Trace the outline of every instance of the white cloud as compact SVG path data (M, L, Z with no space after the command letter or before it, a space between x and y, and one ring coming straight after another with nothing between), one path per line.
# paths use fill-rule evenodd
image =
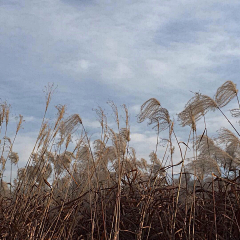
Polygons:
M21 133L17 135L16 140L13 146L13 151L18 153L20 161L19 164L20 167L24 167L28 160L34 147L37 138L38 132L32 133L29 132L28 134L21 134Z
M94 129L101 128L101 126L99 122L97 121L93 121L89 119L90 120L84 120L83 124L84 124L85 127L90 127L88 128Z
M88 69L90 64L88 64L90 63L86 60L83 59L79 61L80 68L84 70L87 70Z
M157 60L151 59L147 60L146 61L146 66L148 71L156 77L161 77L168 73L170 70L171 66L168 66L165 62Z
M139 114L141 106L140 104L138 104L130 106L129 111L130 113L135 114Z
M62 69L65 69L70 74L74 76L81 74L85 74L86 73L90 70L91 64L88 60L82 59L79 60L67 62L62 64Z

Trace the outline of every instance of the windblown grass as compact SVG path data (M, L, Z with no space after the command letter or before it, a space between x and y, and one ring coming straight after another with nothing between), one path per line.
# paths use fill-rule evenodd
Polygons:
M1 166L0 195L0 239L123 239L129 240L138 239L239 239L240 233L239 177L240 165L240 146L239 133L223 112L221 108L226 105L237 96L238 91L234 83L227 81L217 91L214 99L205 95L197 94L187 103L185 109L179 114L180 126L190 126L189 138L184 141L179 142L175 128L176 123L172 120L167 109L163 108L157 99L151 98L142 105L138 118L139 122L149 121L159 136L162 131L168 131L168 138L165 152L163 156L159 156L158 149L158 139L149 156L149 161L137 158L135 149L131 147L131 135L129 123L128 109L123 105L125 120L120 123L119 110L113 102L109 102L113 112L116 125L115 130L108 125L106 114L101 108L95 109L101 128L100 137L92 143L85 129L83 119L77 114L65 117L65 106L57 106L57 118L54 124L50 124L45 120L54 87L50 85L46 90L46 107L40 130L34 147L25 167L18 169L17 179L12 179L12 166L17 164L19 160L18 153L14 152L14 143L23 122L23 117L20 115L15 134L12 140L7 135L9 120L9 105L3 103L0 107L0 133L2 137L0 162ZM213 139L208 136L205 118L206 112L219 109L235 132L222 128L217 139ZM10 183L6 183L3 177L7 160L11 165ZM202 118L205 123L205 130L199 137L197 133L197 123ZM173 159L175 148L179 149L181 156L180 160ZM176 165L181 167L180 174L174 174L173 169ZM187 159L186 151L192 149L193 156ZM232 111L234 116L238 117L238 107ZM72 139L79 136L75 144ZM178 144L173 147L173 139Z

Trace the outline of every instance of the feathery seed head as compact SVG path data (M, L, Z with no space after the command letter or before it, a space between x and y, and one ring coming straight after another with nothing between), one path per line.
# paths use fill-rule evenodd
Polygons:
M78 126L82 124L82 121L79 115L78 114L74 114L72 115L65 120L61 129L61 134L65 135L69 135L68 134L73 132Z
M111 162L113 163L115 159L116 161L117 157L117 151L115 147L114 146L111 146L107 147L107 151L106 149L107 155L107 159Z
M62 120L66 110L66 106L64 105L59 105L55 106L58 111L58 117L55 124L54 129L54 131L61 120Z
M191 126L193 130L196 130L196 122L210 110L214 110L213 111L218 107L216 103L213 99L208 96L197 93L196 92L195 96L190 99L186 105L184 110L180 113L178 115L179 121L181 121L181 126L183 126L183 127L187 125Z
M48 84L48 86L45 86L45 90L44 91L46 95L45 94L46 102L46 106L45 111L47 111L49 104L51 100L52 95L55 89L53 89L54 85L55 84Z
M9 154L9 158L12 164L16 165L18 163L19 159L18 153L14 152L12 152Z
M84 145L86 146L81 146L78 151L76 155L76 159L79 161L86 162L86 163L90 161L91 163L92 161L93 160L88 146Z
M0 158L0 162L2 166L2 170L6 169L5 168L6 163L6 159L2 156Z
M231 110L230 110L232 117L240 117L240 109L233 109Z
M238 91L235 84L231 81L226 81L222 86L218 88L216 93L215 96L215 101L219 107L223 107L229 103L233 98L237 96Z
M95 109L95 111L98 117L97 119L99 122L103 130L104 129L106 132L108 128L107 122L107 118L102 108L101 107L97 107L99 108Z
M69 169L70 167L73 155L69 152L67 151L59 155L57 155L56 160L55 159L54 164L55 170L58 175L62 173L65 169Z
M146 160L143 158L141 158L142 167L146 170L147 170L148 165Z
M202 156L207 156L205 157L215 159L219 162L222 163L229 159L233 161L235 161L230 155L219 147L215 145L214 141L210 138L208 136L204 135L205 136L199 136L196 143L198 151L199 151Z
M120 134L128 143L130 140L130 130L126 128L121 128L120 130Z
M161 167L162 165L160 161L157 157L157 154L155 152L151 152L149 156L150 157L150 161L153 163L151 164L158 165Z
M104 142L99 139L98 139L94 141L94 154L98 157L100 157L102 154L103 156L104 150L106 147Z
M18 123L16 132L18 132L20 129L23 122L23 117L20 113L19 116L19 122Z
M151 119L152 115L154 115L156 111L157 112L162 108L160 103L157 99L153 98L150 99L146 101L146 102L142 104L139 115L138 116L138 122L140 122L140 123L147 119L147 118Z
M239 150L240 148L240 139L233 133L228 129L225 128L221 128L219 132L219 135L218 140L219 144L225 144L228 149L234 152Z
M32 162L33 160L34 165L38 163L39 162L39 158L37 153L32 153L31 156Z
M171 122L171 121L168 110L164 108L162 108L160 103L157 99L153 98L152 98L148 100L141 106L140 114L139 112L138 118L138 122L142 122L146 119L148 118L149 120L148 125L150 125L154 124L154 128L160 131L162 131L166 129L169 125Z
M213 158L212 157L201 154L197 157L197 159L196 160L192 160L191 162L187 164L187 167L188 171L195 173L197 173L196 174L200 180L203 180L205 176L206 176L212 173L212 172L220 176L221 175L221 171L216 160Z
M55 160L55 157L53 153L48 151L47 150L46 155L47 157L49 162L50 162L54 164Z
M9 106L6 110L5 120L6 122L6 127L8 125L9 119L9 115L10 111Z
M67 149L69 145L72 140L72 136L70 132L67 136L66 142L65 146L66 148Z
M112 141L113 145L118 153L122 156L125 154L126 150L127 142L123 135L115 133L112 128L111 130L110 128L110 134Z
M118 109L116 105L113 101L108 101L107 103L110 105L113 111L115 120L119 128L119 120Z
M3 196L4 196L9 193L9 191L8 184L4 181L1 179L0 180L0 195Z

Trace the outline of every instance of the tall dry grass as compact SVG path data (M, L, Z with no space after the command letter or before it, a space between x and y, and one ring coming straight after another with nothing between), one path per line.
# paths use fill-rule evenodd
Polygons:
M149 160L137 159L135 149L131 147L131 138L128 109L124 104L120 110L113 102L109 102L115 121L115 127L110 127L105 113L100 107L95 110L101 127L98 140L92 141L86 130L84 120L77 114L66 117L64 105L56 106L57 116L55 123L50 124L46 118L54 87L49 85L46 91L46 106L42 122L36 142L25 167L18 169L17 177L13 179L13 166L18 164L19 158L18 153L14 152L14 143L24 121L20 115L13 140L7 136L8 130L10 106L6 103L0 105L1 163L0 200L0 239L127 239L239 239L240 235L239 174L240 168L240 142L238 130L221 109L235 98L239 104L236 85L229 80L217 89L214 99L205 95L197 94L187 103L184 110L178 114L181 127L189 126L189 133L184 141L179 141L175 121L157 99L151 98L142 105L138 118L139 123L149 120L148 124L152 125L157 135L156 144L149 156ZM206 112L217 110L225 117L233 131L223 128L219 131L218 137L214 139L207 135ZM160 136L164 130L168 133L164 152L161 157L158 150ZM4 181L4 174L7 161L11 167L10 182ZM205 125L203 133L198 135L198 122L202 119ZM232 112L234 117L239 117L237 106ZM181 159L175 159L176 147L180 153ZM172 169L177 166L181 168L178 175ZM192 151L192 157L187 156L188 151ZM122 109L124 121L120 115Z

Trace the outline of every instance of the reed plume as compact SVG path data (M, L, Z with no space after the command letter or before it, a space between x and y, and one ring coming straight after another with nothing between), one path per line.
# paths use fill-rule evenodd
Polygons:
M144 170L147 170L148 166L147 160L143 158L141 158L140 163L141 161L141 165Z
M52 152L48 151L46 151L47 162L48 160L49 162L54 164L55 162L55 156Z
M98 120L103 130L107 131L108 127L107 122L107 118L102 108L100 107L99 106L96 110L95 108L95 111L98 117L97 121Z
M1 104L0 107L0 128L5 120L6 126L7 127L9 120L10 105L8 104L6 103L8 102L5 102Z
M121 155L119 156L123 156L125 153L126 151L127 141L126 137L128 136L125 136L122 134L115 133L111 128L110 131L109 131L112 142L112 144L115 148L117 153Z
M192 173L196 172L196 175L201 179L199 180L203 180L205 176L211 174L211 173L215 173L216 175L221 176L221 171L216 160L213 158L204 154L200 154L197 158L198 159L193 160L189 163L188 163L186 167L187 171L192 172Z
M212 159L216 159L216 161L223 165L224 165L225 162L230 160L236 162L236 160L232 158L229 154L216 145L214 141L209 137L205 135L201 136L199 136L196 143L197 150L198 150L200 154L198 155L204 156L207 158Z
M1 156L0 159L0 163L2 166L2 171L5 170L6 160L7 159L3 157L5 156Z
M113 101L109 101L107 102L112 109L114 117L115 122L117 125L118 132L120 129L120 123L118 109L116 105ZM110 128L110 136L112 131Z
M156 130L162 131L168 128L171 122L171 121L168 110L162 107L160 103L157 99L153 98L151 98L144 103L142 104L139 115L138 116L138 122L140 123L147 119L149 119L148 125L154 125L153 128L158 129Z
M236 85L231 81L226 81L223 85L218 88L214 98L216 103L217 103L218 107L222 107L221 108L227 105L233 98L237 96L238 90L236 87Z
M11 163L15 165L18 163L19 159L18 153L14 152L11 152L8 157L9 157Z
M130 141L130 130L126 128L121 128L120 131L120 136L128 142Z
M17 177L19 181L23 181L25 179L26 173L27 172L25 168L19 168L17 172Z
M24 120L23 121L23 117L20 113L19 115L19 121L17 127L16 134L20 129L21 127Z
M157 154L153 151L152 151L149 156L150 160L153 165L156 165L161 166L161 163L157 156Z
M240 109L233 109L231 110L230 110L232 117L240 117Z
M56 128L59 123L63 118L66 110L66 106L64 105L57 105L56 108L58 111L57 117L58 115L58 117L55 124L54 129L56 129Z
M70 134L68 133L73 133L79 125L82 125L82 120L78 114L74 114L72 115L66 119L63 123L63 125L61 129L61 134L66 135Z
M58 175L62 173L65 169L69 169L72 161L73 156L74 155L70 152L67 151L59 155L57 155L54 163L55 168L56 172Z
M85 146L81 146L78 150L76 156L77 161L83 162L84 164L88 164L88 162L92 163L93 161L91 153L88 146L86 144Z
M219 144L225 144L229 149L229 147L233 150L231 151L236 151L240 149L240 139L232 132L228 129L224 128L221 128L219 132L219 135L217 141L218 139Z
M229 130L225 128L221 128L219 132L219 135L217 140L219 144L224 144L225 146L225 151L234 159L228 159L225 164L225 169L228 165L229 169L231 169L236 168L240 163L240 139L233 133Z
M181 123L179 124L183 127L187 125L191 126L195 131L196 128L196 122L201 119L202 115L203 116L210 110L214 111L214 110L218 108L217 104L213 99L206 95L201 95L203 94L196 93L195 96L190 99L186 105L184 110L180 113L179 112L178 117Z
M96 141L95 139L93 146L94 144L94 155L99 158L103 155L104 155L104 152L106 152L106 146L104 142L102 140L98 139Z
M47 163L43 163L39 166L40 165L34 165L32 169L32 172L29 174L36 175L37 175L36 182L40 183L40 182L44 181L45 178L45 181L51 176L52 172L52 165L49 163L45 164Z
M108 161L110 161L112 163L117 159L118 153L117 155L117 150L114 146L111 146L107 147L107 151L106 149Z

